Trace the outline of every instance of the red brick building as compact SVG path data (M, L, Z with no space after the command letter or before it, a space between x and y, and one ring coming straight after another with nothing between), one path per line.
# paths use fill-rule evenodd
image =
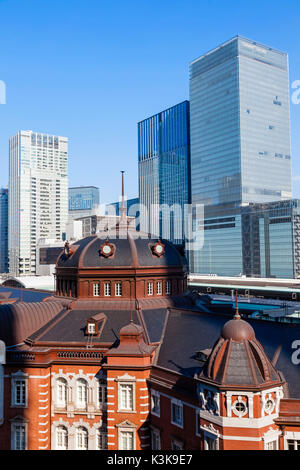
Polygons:
M252 326L237 315L231 320L223 316L201 312L187 290L187 265L183 248L149 236L139 238L126 227L119 227L115 233L109 232L86 238L66 248L58 258L56 272L57 294L37 303L16 303L0 306L0 338L5 344L0 353L0 449L24 449L41 450L62 449L135 450L166 449L283 449L300 448L300 390L298 368L290 362L289 349L299 332L298 327L254 321ZM276 369L278 364L284 375ZM281 353L276 349L281 343ZM268 354L275 356L271 361Z

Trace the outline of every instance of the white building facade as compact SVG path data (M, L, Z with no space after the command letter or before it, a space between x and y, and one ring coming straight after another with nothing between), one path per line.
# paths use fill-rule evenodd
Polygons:
M68 138L20 130L9 142L9 225L8 234L9 267L10 273L18 275L36 275L36 247L39 240L47 238L61 240L65 231L68 218Z

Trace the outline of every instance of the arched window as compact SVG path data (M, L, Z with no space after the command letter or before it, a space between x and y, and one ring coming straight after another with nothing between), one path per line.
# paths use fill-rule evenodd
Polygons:
M68 433L67 429L63 426L59 426L56 430L56 449L59 450L67 450L68 448Z
M77 450L88 450L88 433L87 429L83 427L78 427L76 433L76 446Z
M67 403L67 381L63 378L58 378L56 382L56 398L57 398L56 402L58 407L66 407Z
M78 379L77 382L76 399L77 397L77 406L80 408L85 408L87 405L87 393L88 389L87 382L83 379Z

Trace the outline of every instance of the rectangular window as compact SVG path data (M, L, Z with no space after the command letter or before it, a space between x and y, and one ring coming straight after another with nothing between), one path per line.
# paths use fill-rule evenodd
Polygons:
M14 401L13 405L18 406L26 406L26 382L28 382L24 379L16 379L18 380L14 380L13 384L14 390Z
M97 450L106 450L107 448L107 433L106 433L99 431L97 433Z
M107 403L107 388L105 384L100 383L98 387L98 403L100 407L101 407Z
M175 440L172 440L171 444L172 450L182 450L183 448L183 443L179 441Z
M153 282L148 282L147 285L147 292L148 296L152 296L153 294Z
M162 283L163 282L159 281L157 283L157 295L162 295Z
M125 410L129 410L133 411L134 404L133 397L133 384L120 384L119 389L120 396L119 397L119 409Z
M154 430L154 428L151 432L151 436L152 450L161 450L160 433L158 430Z
M277 450L277 443L276 441L273 441L266 443L265 450Z
M196 435L200 436L201 434L201 425L200 414L200 410L198 409L196 409Z
M179 401L172 401L171 404L171 419L172 423L181 427L183 426L183 406L181 402Z
M205 441L205 450L217 450L217 438L211 437L206 436Z
M158 392L152 391L151 396L151 413L155 415L160 416L160 396Z
M287 442L288 446L288 450L300 450L300 440L288 440Z
M111 284L109 283L104 283L104 296L111 296Z
M100 296L100 285L98 284L93 284L93 296Z
M13 442L14 446L14 450L26 450L26 426L22 424L14 424L14 440Z
M96 330L96 326L95 323L88 323L88 334L95 334Z
M115 296L122 296L122 284L120 283L116 283L115 286Z
M170 295L171 293L171 283L170 281L166 281L166 295Z
M134 436L133 431L121 431L120 434L120 450L134 450Z

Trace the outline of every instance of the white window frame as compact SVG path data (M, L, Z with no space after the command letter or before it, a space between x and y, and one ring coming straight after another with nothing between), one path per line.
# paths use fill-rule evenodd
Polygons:
M166 295L171 295L171 281L166 281L166 287L165 285L166 289Z
M174 399L172 399L171 402L171 423L176 426L182 428L183 428L183 405L182 401ZM178 407L180 411L179 415L180 417L180 422L174 421L173 406L174 406Z
M289 449L289 441L293 441L294 446L294 450L299 450L297 449L298 445L300 448L300 440L298 439L292 439L290 438L286 440L287 448L288 451Z
M274 440L266 442L265 441L265 445L264 450L278 450L278 440L274 439ZM270 447L269 446L272 444L272 447L273 447L274 444L274 448L268 448Z
M56 403L57 407L64 408L67 406L68 394L68 384L66 379L62 377L58 377L56 380ZM64 386L65 389L64 394L65 399L63 400L60 399L60 387L63 386Z
M87 331L88 329L88 334L94 334L92 335L96 334L96 324L92 322L88 322L88 326Z
M300 432L286 431L284 434L284 450L288 450L288 441L290 440L295 442L296 441L300 441Z
M11 406L13 407L26 408L28 405L28 375L20 371L16 372L18 373L12 374L11 379ZM24 394L20 391L22 399L19 403L17 400L17 383L20 382L24 385Z
M136 430L130 427L131 428L127 428L123 427L125 428L119 428L119 433L118 431L119 436L118 437L119 445L118 449L121 450L136 450ZM125 448L123 448L122 435L126 433L127 434L131 434L132 436L132 448L128 449L127 447Z
M151 414L156 415L154 416L160 417L160 394L159 392L155 390L151 390ZM155 411L154 403L155 399L158 400L158 411Z
M210 433L209 432L205 432L204 435L204 450L218 450L219 448L219 441L218 436ZM208 439L215 442L215 449L211 449L209 448Z
M100 295L100 284L98 283L94 283L93 286L93 296L95 297L99 297Z
M81 378L78 378L76 381L76 407L79 409L86 409L88 401L88 383L85 379ZM85 397L85 401L81 400L80 399L80 395L82 392L80 394L80 389L84 388L83 387L83 382L85 385L85 389L84 393Z
M89 442L89 436L88 429L84 426L80 426L76 428L75 439L76 446L76 450L88 450ZM84 441L85 445L84 447L80 444ZM79 438L81 438L81 443L79 442Z
M162 295L162 281L157 281L157 295Z
M68 450L68 437L69 439L68 433L68 429L63 425L58 425L55 430L55 434L56 450ZM59 445L59 432L62 432L62 441L64 441L64 445Z
M105 282L104 285L104 296L106 297L110 297L111 295L111 283L109 282Z
M135 382L133 381L127 382L118 382L118 411L121 412L123 411L128 412L136 412L135 405ZM131 402L132 400L132 406L131 408L123 407L122 398L123 397L122 392L122 388L124 391L124 387L131 387L132 391Z
M120 282L116 282L115 285L115 296L117 297L121 297L122 295L122 283Z
M147 295L149 296L153 296L153 283L152 281L148 281L147 284Z

